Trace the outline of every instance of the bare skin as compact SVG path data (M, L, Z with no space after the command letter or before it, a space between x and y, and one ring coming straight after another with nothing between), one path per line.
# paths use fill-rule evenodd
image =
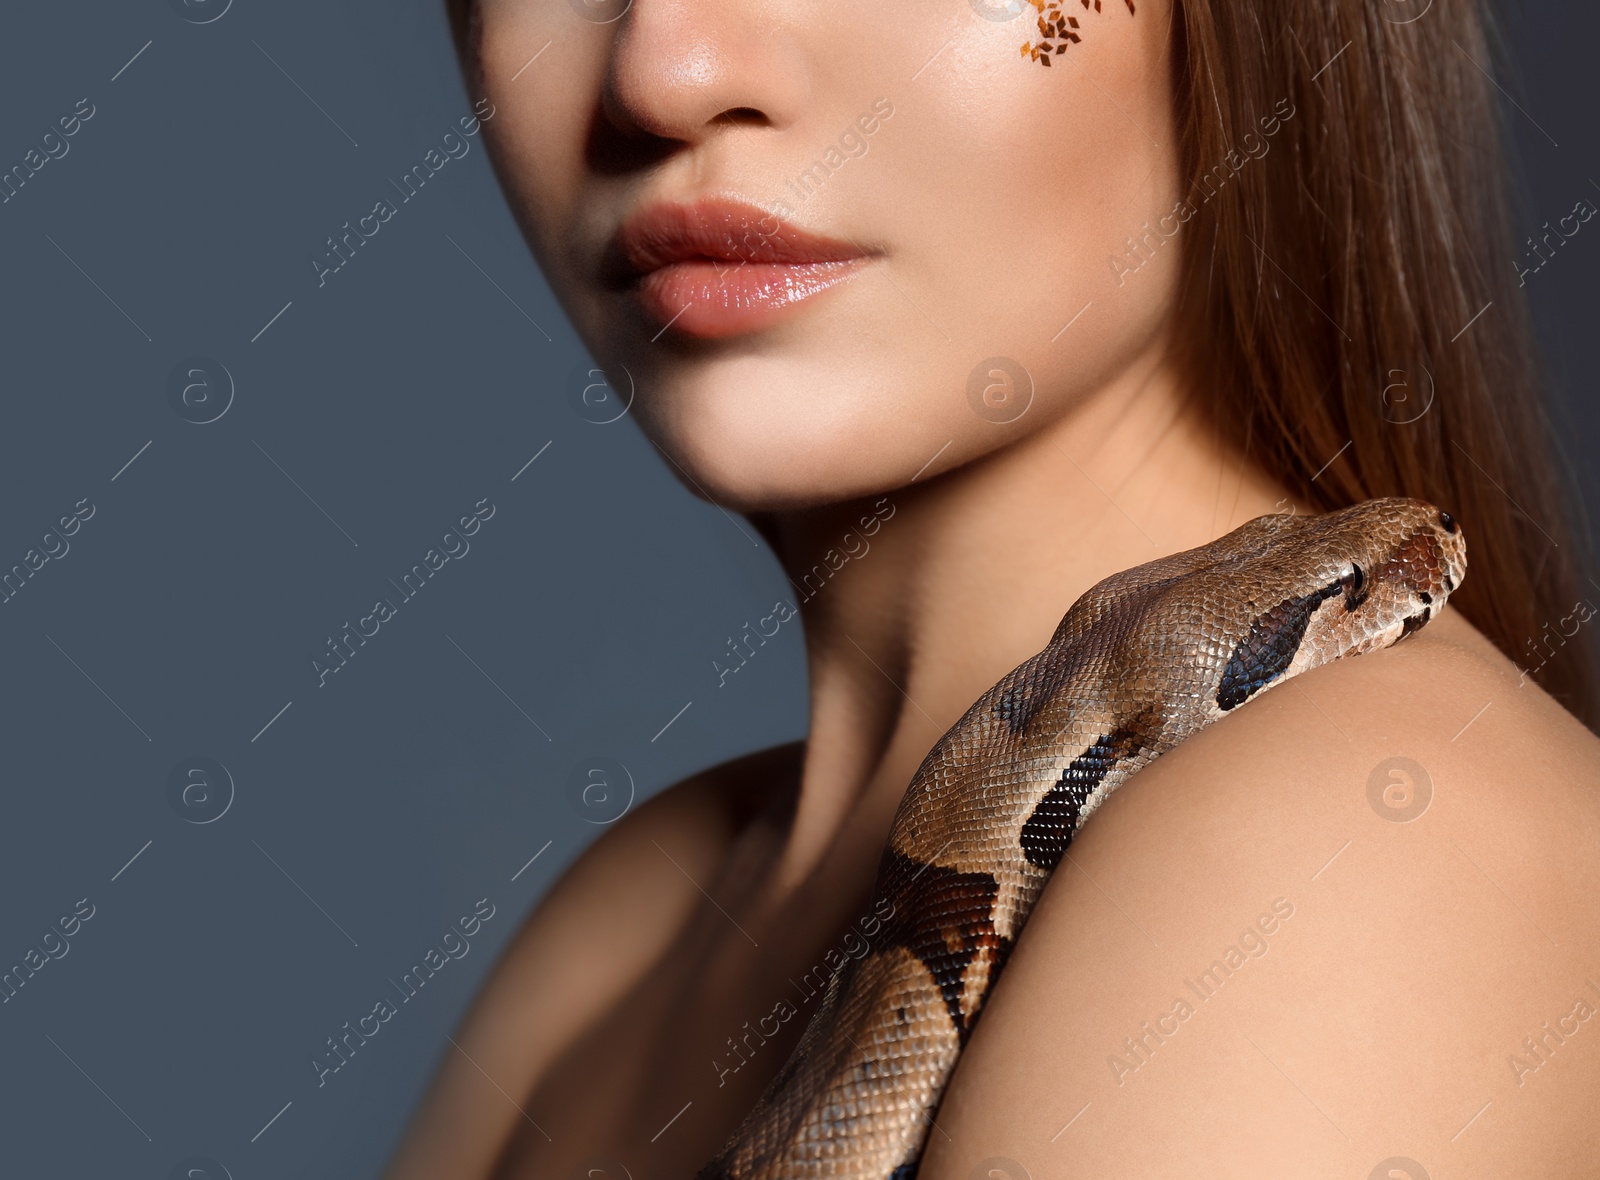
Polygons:
M638 423L701 493L750 514L796 580L884 495L895 508L871 545L803 606L812 708L808 742L714 769L653 797L594 844L531 915L466 1017L386 1179L688 1178L717 1151L787 1055L815 1005L799 982L868 910L872 877L896 806L924 753L981 692L1044 644L1069 604L1105 575L1209 541L1259 514L1297 509L1286 491L1202 426L1190 393L1203 378L1168 361L1180 239L1122 281L1105 265L1140 224L1171 209L1178 182L1168 83L1171 3L1111 4L1048 71L1017 53L1030 27L987 21L964 4L773 5L742 0L639 0L614 24L585 24L562 3L480 0L475 84L497 111L486 127L503 185L549 280L601 364L625 363L639 381ZM1583 996L1600 1015L1599 743L1449 609L1402 647L1329 666L1260 696L1138 775L1094 815L1045 892L950 1084L919 1180L966 1180L983 1159L1006 1156L1032 1177L1367 1177L1381 1160L1410 1156L1435 1177L1579 1176L1599 1154L1600 1020L1572 1016ZM772 328L725 340L682 341L599 278L606 243L621 221L649 202L729 195L764 205L882 94L896 109L870 143L789 214L798 226L873 248L855 276ZM1038 389L1029 412L1004 426L975 415L965 393L973 363L998 354L1022 361ZM1173 1026L1173 1000L1279 898L1293 909L1215 995ZM1429 809L1407 824L1379 814L1367 797L1373 768L1395 754L1420 762L1433 783ZM1165 1018L1176 1031L1138 1057L1123 1042ZM1571 1027L1535 1058L1523 1040Z
M1537 1069L1519 1074L1508 1062L1584 995L1600 1008L1600 931L1594 919L1600 744L1449 609L1404 646L1318 670L1251 703L1140 774L1096 815L1047 889L953 1079L922 1167L928 1180L960 1180L990 1155L1019 1160L1032 1176L1361 1176L1381 1159L1406 1155L1445 1175L1571 1174L1600 1148L1588 1108L1600 1090L1600 1036L1587 1021ZM452 1051L388 1178L577 1176L594 1159L620 1162L635 1179L688 1176L712 1156L786 1055L813 1006L794 985L862 912L894 807L927 747L985 687L1043 644L1067 604L1102 575L1216 535L1284 500L1269 484L1218 466L1204 435L1178 424L1158 433L1125 412L1117 424L1083 423L1104 443L1080 473L1047 435L913 492L903 492L870 557L831 584L806 614L814 713L810 742L702 774L654 799L595 844L528 921L456 1037L483 1072ZM1395 753L1421 762L1434 782L1430 809L1410 824L1381 819L1367 798L1369 772ZM1295 910L1226 989L1202 1005L1184 986L1280 896ZM1135 1070L1109 1067L1125 1040L1186 995L1200 1010ZM785 998L799 1011L742 1066L727 1044ZM786 544L830 536L849 515L819 512L787 524ZM1492 1105L1460 1138L1451 1138L1486 1101ZM1093 486L1118 488L1115 508Z

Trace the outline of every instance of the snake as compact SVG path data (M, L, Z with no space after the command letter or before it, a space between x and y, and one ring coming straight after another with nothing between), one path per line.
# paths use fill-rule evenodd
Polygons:
M947 1083L1031 910L1078 831L1114 790L1161 754L1273 687L1333 660L1386 648L1413 635L1441 610L1466 573L1464 533L1457 519L1420 499L1382 497L1323 514L1276 513L1256 518L1215 541L1108 576L1071 604L1044 649L999 680L939 739L919 766L895 813L873 886L875 912L889 914L869 951L838 967L794 1050L699 1180L912 1180Z

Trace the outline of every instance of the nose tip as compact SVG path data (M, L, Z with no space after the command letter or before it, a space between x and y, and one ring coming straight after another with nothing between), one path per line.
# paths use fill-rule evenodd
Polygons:
M730 123L783 127L802 113L809 90L806 65L796 33L739 0L709 0L689 5L676 0L633 0L614 46L601 106L611 123L622 131L695 145Z

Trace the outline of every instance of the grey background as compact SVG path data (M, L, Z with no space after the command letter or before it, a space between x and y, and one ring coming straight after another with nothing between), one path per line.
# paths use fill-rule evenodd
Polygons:
M629 420L596 426L572 410L567 383L590 364L535 269L495 187L479 137L320 287L309 260L471 110L434 0L139 0L10 5L0 25L0 167L9 168L85 95L96 113L0 212L4 412L0 443L0 568L9 569L85 497L95 513L0 612L6 771L0 858L0 960L12 964L82 897L96 908L66 953L0 1006L0 1130L6 1175L162 1177L193 1155L219 1160L234 1178L375 1176L482 977L543 889L602 830L570 803L568 772L596 754L622 762L640 799L697 769L805 732L801 633L787 628L725 689L710 667L726 641L790 590L754 529L687 494ZM1507 23L1527 74L1510 119L1529 168L1526 232L1600 194L1590 49L1595 18L1566 3L1528 2ZM1560 414L1592 503L1600 227L1575 238L1530 284L1558 386ZM196 426L168 404L168 375L195 354L225 367L235 394L221 419ZM406 1004L389 986L483 897L497 908L467 953ZM192 756L219 760L234 780L231 806L213 823L168 802L168 774ZM411 602L390 586L485 497L495 513ZM401 1010L321 1087L310 1058L385 995ZM382 596L401 608L321 687L310 661Z

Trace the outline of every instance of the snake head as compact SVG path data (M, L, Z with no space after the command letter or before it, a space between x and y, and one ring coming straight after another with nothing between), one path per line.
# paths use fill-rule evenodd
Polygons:
M1337 606L1321 617L1324 645L1337 644L1340 656L1390 645L1415 633L1436 615L1466 575L1465 533L1452 515L1421 500L1383 498L1322 518L1329 532L1357 550L1339 571Z
M1215 700L1222 712L1233 708L1267 685L1340 657L1388 647L1420 629L1438 613L1466 574L1465 540L1460 524L1449 514L1419 499L1375 499L1319 517L1261 518L1262 547L1228 576L1235 582L1229 598L1238 603L1238 589L1245 589L1241 614L1235 617L1237 644L1222 671Z

